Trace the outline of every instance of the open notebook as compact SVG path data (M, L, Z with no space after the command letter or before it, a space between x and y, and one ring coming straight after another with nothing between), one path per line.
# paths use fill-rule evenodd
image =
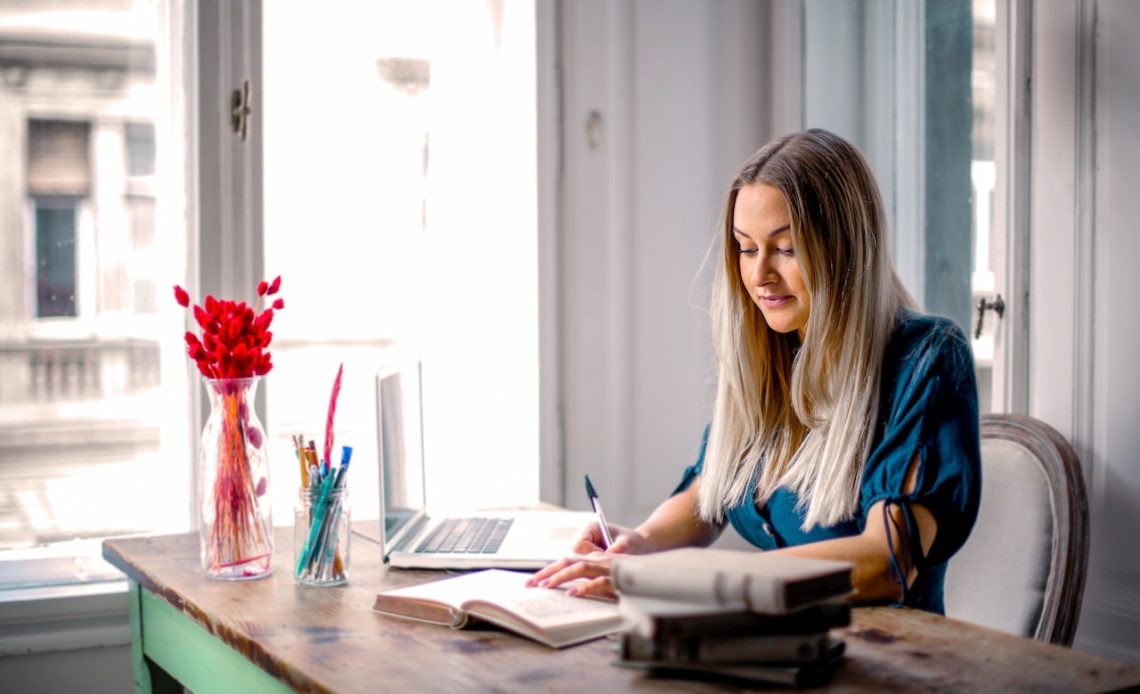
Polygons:
M532 511L501 513L472 512L428 514L425 484L425 460L422 424L420 361L416 355L391 353L391 360L378 371L376 380L377 423L380 463L380 507L379 540L385 561L394 566L408 568L494 568L537 569L569 553L573 538L594 516L588 512Z

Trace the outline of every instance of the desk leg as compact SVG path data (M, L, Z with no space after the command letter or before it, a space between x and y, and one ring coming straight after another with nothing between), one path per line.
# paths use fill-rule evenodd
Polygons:
M144 627L142 623L141 598L141 588L133 579L129 584L129 615L131 630L131 652L135 690L140 694L154 692L182 694L182 688L172 676L145 657L143 639Z

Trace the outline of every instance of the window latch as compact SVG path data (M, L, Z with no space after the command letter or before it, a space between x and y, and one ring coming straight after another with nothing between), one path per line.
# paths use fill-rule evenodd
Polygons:
M252 113L251 104L251 85L249 79L243 81L241 89L234 89L231 94L231 126L234 133L239 134L242 141L247 140L249 119Z
M980 338L983 328L984 315L987 310L991 310L995 312L999 318L1003 318L1006 305L1001 295L999 293L992 301L984 297L979 299L976 306L977 310L977 317L976 326L974 334L975 339Z

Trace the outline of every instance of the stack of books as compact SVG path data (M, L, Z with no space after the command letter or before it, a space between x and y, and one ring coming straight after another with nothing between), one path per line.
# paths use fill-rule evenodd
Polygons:
M789 686L810 686L823 683L842 659L846 644L830 631L850 623L850 608L845 598L851 591L851 563L769 555L763 553L705 549L683 549L658 554L616 557L612 577L621 598L619 608L623 621L617 665L648 670L661 675L724 679L746 684L775 684Z

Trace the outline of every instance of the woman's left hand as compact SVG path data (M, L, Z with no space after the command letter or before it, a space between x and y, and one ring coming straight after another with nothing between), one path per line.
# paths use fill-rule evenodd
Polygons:
M604 552L600 551L582 555L574 554L548 565L528 580L527 585L545 588L552 588L577 579L583 579L568 589L569 595L613 598L617 597L610 575L614 553L618 548Z

